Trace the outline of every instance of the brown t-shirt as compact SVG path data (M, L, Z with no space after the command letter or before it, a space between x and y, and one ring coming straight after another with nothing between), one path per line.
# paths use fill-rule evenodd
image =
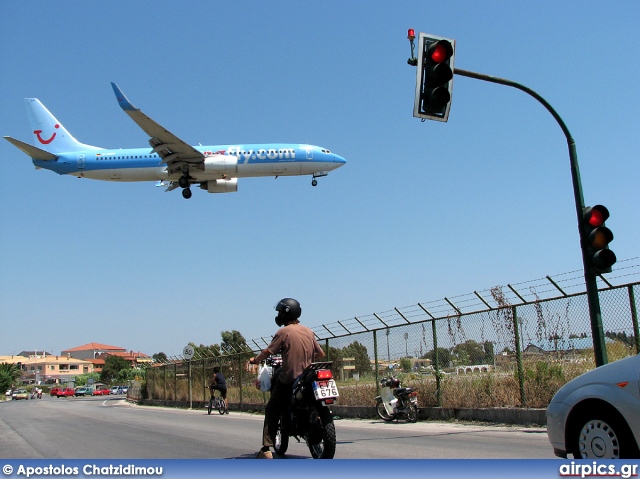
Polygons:
M281 372L279 376L279 382L286 384L291 384L303 371L307 366L313 362L314 355L320 358L324 357L324 353L317 341L312 330L298 323L291 323L284 326L277 331L267 349L272 354L282 354L283 359Z

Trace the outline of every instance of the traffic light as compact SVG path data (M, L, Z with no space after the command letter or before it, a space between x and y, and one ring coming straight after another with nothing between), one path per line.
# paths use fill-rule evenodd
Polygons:
M455 40L448 39L431 35L420 33L418 45L419 46L417 68L416 90L414 102L414 117L446 122L448 118L451 103L453 80L455 48Z
M586 249L589 260L595 274L608 273L612 271L611 267L617 260L614 252L609 249L608 244L614 239L613 234L608 228L604 226L605 222L609 217L609 213L607 208L601 205L583 208L583 223L585 230Z

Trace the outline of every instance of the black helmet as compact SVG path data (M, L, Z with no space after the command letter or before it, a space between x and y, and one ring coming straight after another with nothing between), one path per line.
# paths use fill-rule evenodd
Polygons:
M300 304L297 300L290 298L285 298L280 300L275 307L275 310L278 311L278 315L276 316L275 321L278 326L282 326L299 318L301 314L301 308Z

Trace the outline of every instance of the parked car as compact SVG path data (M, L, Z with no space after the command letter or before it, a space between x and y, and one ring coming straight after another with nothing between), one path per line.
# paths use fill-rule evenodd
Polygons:
M78 397L79 396L84 396L91 393L88 392L88 389L85 387L77 387L74 392L74 396Z
M74 388L65 388L63 389L59 389L57 395L58 398L63 397L74 397L75 393L75 392Z
M29 398L29 393L25 390L27 389L15 389L12 394L12 400L16 400L23 399L28 400Z
M613 459L640 458L640 355L636 355L601 366L582 375L565 384L553 397L546 411L548 437L556 455L566 458L569 453L575 458Z
M121 387L119 386L115 386L111 387L109 394L115 395L120 394L122 394Z
M55 387L50 390L50 396L58 396L58 394L62 389L58 387Z
M9 390L7 390L5 394L7 398L8 397L12 397L13 392L10 388Z
M108 395L109 395L110 391L109 389L102 387L94 390L92 394L93 396Z

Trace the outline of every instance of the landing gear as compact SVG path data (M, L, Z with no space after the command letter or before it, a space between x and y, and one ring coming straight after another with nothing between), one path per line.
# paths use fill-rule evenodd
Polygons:
M190 199L192 195L191 189L187 187L182 190L182 194L183 198L188 199Z
M317 172L313 174L312 181L311 183L314 188L318 184L316 178L323 177L328 175L328 172L324 171L320 171L322 172Z
M181 176L179 179L178 183L181 188L188 188L190 184L188 175L184 174L186 175Z

